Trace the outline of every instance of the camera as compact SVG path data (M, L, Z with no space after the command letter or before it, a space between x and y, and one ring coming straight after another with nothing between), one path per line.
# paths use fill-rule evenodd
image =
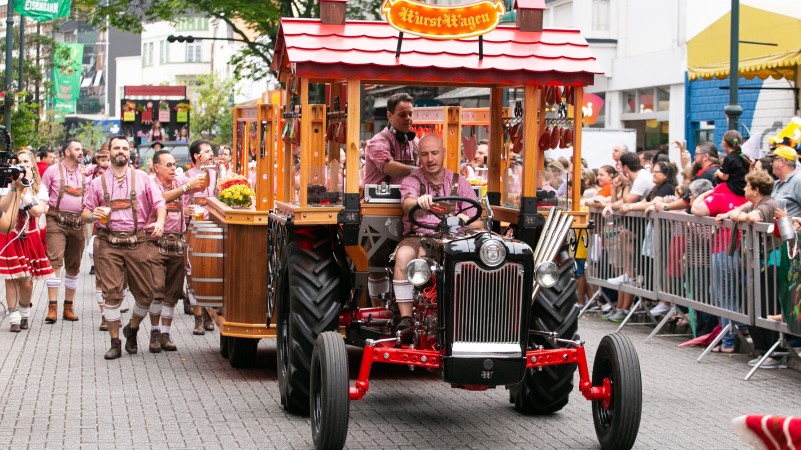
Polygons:
M6 187L12 182L17 180L20 176L25 174L25 167L18 164L10 164L14 159L12 148L12 141L11 136L7 129L3 126L0 126L0 147L2 147L2 151L0 151L0 187Z

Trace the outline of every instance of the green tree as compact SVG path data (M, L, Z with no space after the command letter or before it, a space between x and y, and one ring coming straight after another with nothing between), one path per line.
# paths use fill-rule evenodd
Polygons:
M64 126L60 123L54 122L51 118L39 122L38 131L32 144L35 147L46 146L51 148L59 146L66 138L66 131Z
M39 119L38 112L38 106L33 103L22 102L18 104L17 108L12 113L10 130L13 142L15 148L19 149L35 143L36 131L36 123ZM23 92L20 98L26 94Z
M102 125L94 122L87 121L82 123L77 126L73 134L75 139L81 142L83 147L93 150L99 149L106 137L106 134Z
M191 86L192 98L190 133L191 139L203 138L211 141L215 144L230 144L232 140L233 120L231 104L231 99L235 94L235 80L221 77L214 73L206 75L198 75L196 85Z
M234 68L234 79L246 78L262 79L268 76L273 54L274 39L277 34L281 17L319 17L319 0L279 0L246 2L239 0L164 0L144 3L140 0L73 0L73 18L102 28L109 25L135 33L142 31L143 23L158 21L173 21L188 14L199 13L219 20L230 26L235 38L242 40L246 44L242 50L233 56L229 62ZM347 13L350 19L370 19L378 17L381 0L360 0L349 2Z

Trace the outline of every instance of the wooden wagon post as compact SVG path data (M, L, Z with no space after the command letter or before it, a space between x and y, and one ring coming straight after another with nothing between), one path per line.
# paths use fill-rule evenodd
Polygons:
M256 163L256 180L255 187L256 201L255 206L258 211L267 211L272 208L274 200L274 162L276 154L276 126L278 111L277 106L272 104L261 104L258 108L259 111L258 116L259 131L258 136L258 153Z
M536 193L539 180L538 172L543 166L542 157L537 144L538 138L544 125L544 100L542 96L543 88L537 85L529 84L524 86L523 125L524 129L524 156L523 161L524 165L519 216L518 222L521 239L534 248L539 237L539 232L545 220L538 214Z

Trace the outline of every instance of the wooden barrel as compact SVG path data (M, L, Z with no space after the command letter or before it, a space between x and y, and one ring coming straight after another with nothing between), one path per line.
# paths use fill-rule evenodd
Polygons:
M198 306L221 307L223 303L223 285L224 281L223 268L223 229L218 227L199 227L192 230L188 237L188 246L187 255L191 269L191 275L187 275L187 280L195 298Z

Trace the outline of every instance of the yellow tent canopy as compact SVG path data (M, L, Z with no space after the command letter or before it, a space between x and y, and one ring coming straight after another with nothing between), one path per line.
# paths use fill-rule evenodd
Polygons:
M784 78L793 80L801 59L801 20L791 17L747 6L740 5L740 41L751 41L778 44L774 46L740 43L739 52L739 75L749 79L756 77L763 79L770 77L777 79ZM730 34L730 11L688 42L688 70L690 80L698 79L725 78L729 77Z

